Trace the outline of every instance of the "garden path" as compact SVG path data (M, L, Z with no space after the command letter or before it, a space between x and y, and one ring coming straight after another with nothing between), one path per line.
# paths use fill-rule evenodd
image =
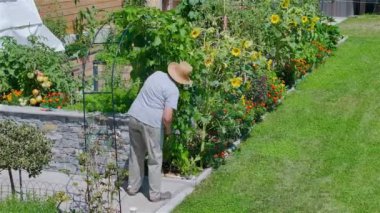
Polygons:
M129 212L131 208L135 208L140 213L149 213L158 212L165 213L169 212L184 199L184 197L192 192L196 184L197 184L209 174L211 170L205 170L200 176L187 180L174 177L163 177L162 186L162 191L170 191L173 195L172 199L154 203L150 202L147 198L148 190L147 180L145 180L141 192L132 197L126 194L122 188L121 190L122 212ZM68 211L72 208L83 205L83 197L78 193L78 188L84 189L85 185L83 181L85 177L72 175L70 176L59 172L43 171L42 174L35 178L28 178L28 174L22 171L23 193L34 193L41 196L50 195L60 191L64 192L70 196L72 200L61 205L61 210ZM10 192L10 185L7 171L0 171L0 199L8 196ZM14 170L13 174L17 192L19 188L19 183L18 172Z

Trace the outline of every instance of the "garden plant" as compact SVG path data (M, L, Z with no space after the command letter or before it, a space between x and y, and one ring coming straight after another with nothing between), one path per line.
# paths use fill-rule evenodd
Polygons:
M96 8L89 9L77 19L78 41L68 49L69 55L84 56L92 36L96 34L96 28L107 22L114 28L104 47L97 55L97 59L105 63L107 68L104 77L108 81L111 67L117 53L116 66L131 65L133 70L127 87L121 81L120 73L116 74L115 89L115 100L118 112L125 113L136 96L145 79L156 70L165 70L169 62L188 61L194 68L192 86L184 86L180 88L181 92L179 107L173 126L175 134L167 138L164 148L165 167L171 171L186 174L196 173L199 168L222 165L232 150L237 148L233 142L248 136L256 124L266 112L274 110L281 103L287 89L291 88L296 81L310 72L332 54L340 37L338 27L330 24L331 19L321 14L318 4L311 0L258 1L254 0L241 1L223 0L182 0L176 10L164 12L157 9L138 6L143 1L127 1L124 8L106 16L106 20L96 20ZM63 56L53 52L37 42L30 49L7 39L4 46L5 51L0 50L0 71L1 80L0 89L4 103L13 104L58 107L66 103L75 101L75 84L66 67ZM94 95L88 98L86 107L88 111L100 111L106 113L111 111L111 97ZM119 51L117 45L125 32L126 36ZM78 102L68 108L79 109L82 103ZM48 55L49 59L34 56L42 53ZM14 58L24 58L20 63ZM31 53L22 57L21 52ZM102 89L109 91L109 86Z
M164 70L168 62L186 60L194 66L193 85L189 87L182 87L179 108L174 124L175 134L167 139L164 146L165 160L169 169L183 174L194 173L200 167L219 166L235 147L234 141L248 136L255 123L260 121L265 112L273 110L280 103L287 89L330 56L340 38L340 34L337 27L330 24L330 18L323 16L316 5L311 1L306 4L300 1L244 1L244 4L238 4L234 1L182 1L175 11L163 12L150 8L128 6L112 15L112 21L116 27L116 31L110 40L117 41L126 29L127 35L116 62L131 64L133 68L130 85L135 89L133 93L124 92L125 103L131 102L129 98L136 94L136 88L155 70ZM110 64L117 45L110 43L97 58Z
M40 174L44 166L48 165L52 156L51 148L52 142L48 139L35 127L25 124L19 124L13 121L7 120L3 121L0 121L0 169L5 169L8 171L11 185L12 193L16 194L15 184L13 178L12 170L24 170L28 173L30 177L34 177Z

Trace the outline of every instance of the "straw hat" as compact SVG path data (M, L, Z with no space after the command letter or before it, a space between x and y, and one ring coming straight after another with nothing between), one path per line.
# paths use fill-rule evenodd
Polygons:
M192 67L190 64L184 61L182 62L178 63L180 64L174 62L170 63L168 67L168 72L172 79L176 81L177 83L187 85L192 84L192 82L190 78L190 74L191 74L193 68Z

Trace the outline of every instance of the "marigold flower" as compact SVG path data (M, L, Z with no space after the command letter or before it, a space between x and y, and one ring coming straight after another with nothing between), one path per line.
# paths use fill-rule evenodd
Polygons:
M23 92L21 91L23 90L15 90L14 89L13 94L17 97L21 96Z
M195 38L199 37L199 36L201 33L201 29L199 28L194 28L191 33L191 37L195 39Z
M13 101L13 97L11 93L9 93L6 97L6 98L9 103Z
M308 17L306 16L302 16L301 20L303 24L306 24L308 21Z
M243 79L240 77L237 77L230 79L231 84L233 88L238 88L242 85Z
M231 54L236 57L240 56L241 52L242 51L238 48L234 48L231 50Z
M281 8L286 9L288 8L290 4L290 0L283 0L281 4Z
M274 14L272 15L271 16L271 23L274 24L278 24L280 21L281 20L279 15L275 14Z

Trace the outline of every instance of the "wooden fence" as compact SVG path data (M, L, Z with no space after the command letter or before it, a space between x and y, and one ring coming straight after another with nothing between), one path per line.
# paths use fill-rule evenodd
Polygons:
M96 8L108 11L113 11L121 8L124 0L80 0L77 5L74 4L74 0L35 0L37 6L42 17L50 16L51 17L63 16L66 20L68 25L68 31L71 32L73 31L73 22L78 14L79 10L83 9L87 7L95 6Z

